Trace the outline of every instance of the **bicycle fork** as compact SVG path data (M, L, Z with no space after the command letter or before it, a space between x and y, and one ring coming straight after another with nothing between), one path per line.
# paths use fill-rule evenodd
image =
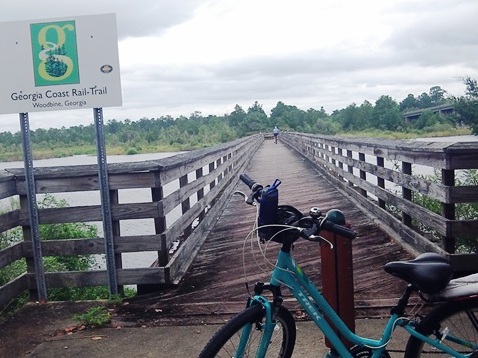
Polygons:
M280 293L280 287L270 285L261 282L256 283L254 291L255 295L247 300L247 308L255 304L259 304L263 306L265 310L265 316L264 325L260 322L253 322L243 328L238 346L236 352L236 357L243 357L245 352L252 329L260 330L263 332L257 355L259 357L265 356L274 330L276 325L274 314L275 306L282 304L282 296ZM272 292L274 298L272 304L266 297L261 296L264 289Z

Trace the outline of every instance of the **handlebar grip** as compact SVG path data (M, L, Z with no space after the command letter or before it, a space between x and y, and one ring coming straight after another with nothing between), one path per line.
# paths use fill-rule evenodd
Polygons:
M354 239L356 237L357 233L354 231L344 226L336 224L331 221L326 221L321 224L323 230L335 233L341 236L343 236L350 239Z
M241 174L240 176L240 180L244 182L250 189L256 184L256 183L257 182L252 179L246 174Z

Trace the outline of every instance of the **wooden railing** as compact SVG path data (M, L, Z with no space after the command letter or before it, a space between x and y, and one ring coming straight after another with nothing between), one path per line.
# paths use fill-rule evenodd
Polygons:
M108 172L114 240L114 252L118 285L136 285L143 287L177 283L193 260L218 216L223 210L240 173L244 171L251 158L263 140L263 135L256 135L211 148L194 151L159 160L130 163L108 164ZM0 214L0 232L4 233L12 228L23 227L23 240L0 251L0 269L4 268L17 260L26 260L27 272L0 287L0 308L4 306L27 289L35 296L36 284L32 236L30 232L26 183L24 169L11 169L0 173L0 199L19 198L20 208ZM79 192L99 192L98 168L95 164L82 166L34 168L36 194ZM38 209L39 224L79 222L102 222L102 205L84 205L59 208ZM44 256L105 254L104 238L86 238L88 239L50 240L41 242L41 252ZM109 272L105 269L83 272L46 272L44 279L48 288L108 285ZM153 267L135 268L122 268L122 253L157 251L157 262ZM121 234L120 223L124 220L147 219L152 219L155 234L127 236ZM150 190L150 201L121 203L121 191L139 188ZM180 208L179 217L171 225L166 222L167 215ZM179 247L170 254L171 245L179 240Z
M456 217L456 209L458 205L478 202L478 185L456 186L456 177L465 169L478 169L478 142L448 143L412 141L385 140L362 138L351 138L293 133L283 133L281 139L311 162L324 173L330 182L351 198L375 219L378 219L382 227L394 237L418 252L433 251L449 255L455 270L460 272L471 271L478 272L478 258L476 254L463 255L458 252L456 238L478 239L478 218L465 218ZM435 213L418 204L416 198L420 195L433 200L441 205L441 213ZM439 182L425 178L423 173L432 175L437 171L440 178Z

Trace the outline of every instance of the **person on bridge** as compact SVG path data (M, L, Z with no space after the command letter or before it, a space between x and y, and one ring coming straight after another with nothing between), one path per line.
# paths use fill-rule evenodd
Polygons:
M280 132L277 126L275 126L273 130L273 132L275 144L277 144L277 138L278 140L279 132Z

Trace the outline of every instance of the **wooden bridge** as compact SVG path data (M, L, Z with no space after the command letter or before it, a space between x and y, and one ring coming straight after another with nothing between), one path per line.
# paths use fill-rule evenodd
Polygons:
M476 218L455 217L455 209L462 204L478 202L478 186L457 186L455 180L458 170L478 168L478 143L438 143L368 140L290 133L285 133L278 144L257 135L215 147L156 161L108 165L114 234L115 274L119 285L137 285L140 293L161 290L152 300L179 312L219 313L221 309L215 302L226 302L231 310L243 305L246 296L245 281L250 285L266 277L277 251L276 243L267 245L268 262L260 255L258 246L244 241L251 229L255 215L255 208L246 205L241 197L231 195L234 190L247 190L238 180L238 174L245 172L262 184L270 184L276 177L281 180L280 203L293 205L305 212L317 205L325 212L330 209L340 209L345 215L347 222L360 235L353 243L355 306L362 307L389 305L389 299L398 295L402 287L397 280L381 272L385 262L412 257L414 252L435 251L449 256L457 271L477 270L475 256L456 253L459 243L456 238L472 238L478 227ZM0 307L5 305L27 289L35 299L38 276L34 268L38 253L32 249L24 175L22 170L7 170L0 179L0 198L20 197L20 208L0 215L0 231L5 232L16 227L23 228L24 240L0 250L0 269L18 260L27 260L27 272L0 286ZM40 168L35 169L35 186L38 194L49 193L99 191L96 166L72 166L68 167ZM60 255L105 254L105 244L103 238L84 238L75 240L49 240L41 243L41 256ZM40 224L102 221L101 208L98 204L77 207L38 209ZM83 272L46 272L43 277L48 288L54 287L107 285L111 274L102 269ZM317 243L297 242L294 256L310 277L320 283L320 251ZM122 268L122 253L153 250L159 254L154 267ZM150 218L156 234L128 236L121 235L120 221ZM147 187L151 200L134 203L121 203L121 191ZM413 173L411 165L441 170L441 184ZM434 213L422 207L412 198L418 194L441 203L442 213ZM168 224L167 216L178 208L180 212L180 218ZM169 251L175 242L181 242L176 252ZM172 290L163 290L172 283L177 287Z
M279 203L292 205L304 212L308 212L311 207L318 206L325 212L331 209L339 209L344 213L348 224L358 233L358 237L353 243L354 273L356 308L388 306L396 301L404 287L398 280L383 272L383 265L389 261L411 258L410 253L381 229L372 218L361 211L354 202L333 187L321 173L296 152L283 143L275 144L267 139L259 148L249 165L245 170L253 179L265 185L273 182L276 177L281 179ZM162 310L173 310L189 316L196 314L205 315L210 314L219 315L237 311L243 308L247 296L246 281L252 291L255 283L268 278L280 245L273 242L267 245L267 261L262 257L255 237L245 240L252 229L257 209L244 203L243 196L233 196L177 289L160 294L132 301L142 307L150 301L149 309L158 308ZM295 243L294 257L310 278L320 286L321 278L321 255L320 244L303 241ZM247 193L249 189L240 182L236 188Z

